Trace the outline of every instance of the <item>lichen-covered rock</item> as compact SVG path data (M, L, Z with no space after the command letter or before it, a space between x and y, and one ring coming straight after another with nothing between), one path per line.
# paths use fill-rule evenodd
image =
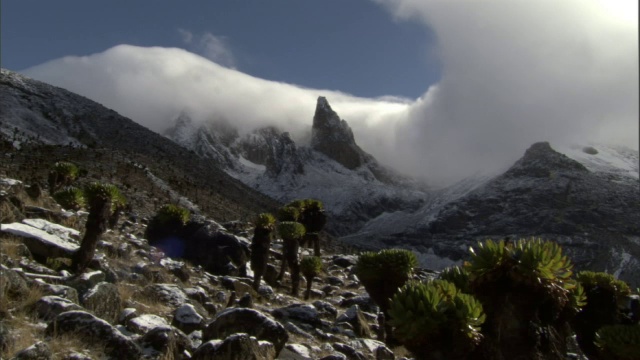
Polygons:
M272 360L276 358L276 351L274 345L267 341L259 341L254 337L244 333L240 333L231 335L224 340L212 340L203 344L193 353L192 360Z
M196 330L200 330L204 329L204 318L198 313L193 305L189 304L185 304L175 309L172 325L179 329L188 334Z
M49 360L53 358L52 353L46 342L40 341L35 344L24 349L15 354L11 360Z
M41 283L41 287L45 295L49 295L58 296L69 300L77 304L80 304L77 290L69 286L63 285L55 285L51 284Z
M165 319L159 316L151 314L143 314L128 321L126 325L127 329L132 332L138 334L144 334L157 327L167 326L169 325Z
M51 336L67 334L76 334L81 338L93 344L99 344L104 346L106 354L115 358L129 360L137 360L141 358L142 354L140 348L132 341L107 322L89 313L82 311L68 311L57 316L48 326L46 330L46 335Z
M306 304L293 304L286 307L276 309L272 311L272 315L278 319L290 319L295 320L315 326L320 326L320 319L318 310L314 306Z
M82 305L87 309L92 311L97 316L113 324L117 320L120 310L122 301L116 285L105 282L101 282L85 293L82 297Z
M229 308L217 314L212 321L203 332L203 341L208 341L214 339L220 339L236 333L246 333L259 339L271 342L275 347L276 355L280 353L285 344L288 340L289 336L283 325L260 312L254 309L240 308Z
M88 290L95 287L99 282L104 282L106 278L105 274L101 271L85 272L81 276L72 278L67 281L66 285L70 286L77 290L77 291L81 298Z
M163 325L164 326L158 326L145 333L139 342L145 348L151 347L162 354L167 358L180 359L185 351L192 352L194 349L192 342L186 334L175 327Z
M68 299L56 296L44 296L36 302L35 306L38 317L45 321L49 321L55 318L60 314L68 311L77 310L84 310L82 307Z

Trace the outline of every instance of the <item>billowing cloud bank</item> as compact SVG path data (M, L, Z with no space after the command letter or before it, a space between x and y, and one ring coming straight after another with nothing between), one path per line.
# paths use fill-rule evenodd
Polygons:
M625 21L596 1L468 1L381 0L399 20L419 20L436 31L443 72L441 82L428 88L421 98L410 102L400 99L364 99L335 91L311 89L255 78L180 49L144 48L123 45L87 57L66 57L26 70L27 75L72 90L102 103L156 131L166 129L181 111L187 108L197 119L225 118L245 131L264 125L274 124L296 135L309 130L317 96L326 96L334 108L352 127L360 145L383 162L405 172L439 181L449 181L487 169L501 168L518 158L531 143L542 140L558 143L600 141L638 147L638 73L637 22Z

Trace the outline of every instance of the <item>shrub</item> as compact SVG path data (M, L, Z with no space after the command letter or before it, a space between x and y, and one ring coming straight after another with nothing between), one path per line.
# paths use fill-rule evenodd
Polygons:
M576 334L576 339L582 351L589 357L598 357L603 350L597 346L597 333L601 328L628 322L628 320L620 311L618 307L631 293L629 286L624 282L615 278L613 275L601 272L582 271L578 273L576 277L579 283L584 287L584 291L587 299L586 304L580 313L578 313L572 323L573 328ZM605 333L607 336L613 334Z
M610 358L624 360L630 360L637 359L640 355L640 325L609 325L601 328L597 333L596 344L604 354L604 358Z
M84 192L80 189L70 186L63 189L57 192L53 196L54 200L59 204L65 209L70 210L77 210L81 208L85 205L85 201Z
M596 288L613 293L616 296L620 298L631 294L631 290L627 283L621 280L616 279L613 275L602 272L582 271L576 275L577 282L580 282L587 292L595 290Z
M402 287L392 298L389 310L390 324L395 327L394 336L419 359L467 359L481 340L480 327L485 319L482 306L478 300L471 295L462 293L455 285L447 281L435 280L428 283L409 283Z
M297 240L303 237L306 231L304 226L300 223L292 221L282 221L278 226L278 231L280 235L285 241L290 240Z
M417 265L417 259L414 253L408 250L400 249L386 249L378 252L366 252L360 255L354 269L357 276L362 283L372 299L380 308L386 319L388 316L389 302L391 298L409 279L413 270ZM390 329L387 325L386 333L390 336Z
M307 256L302 259L300 264L301 272L305 278L307 282L307 287L305 295L305 299L308 299L310 296L311 288L313 279L319 275L322 270L322 262L320 257L312 256Z
M48 178L49 188L51 193L52 193L61 186L66 186L71 184L78 176L79 172L78 167L74 164L69 162L61 161L55 163L52 167L49 173Z
M482 302L487 318L483 328L487 346L495 351L490 357L501 358L512 358L523 352L545 358L560 358L566 346L567 323L584 303L584 294L575 281L571 279L573 265L556 243L535 239L528 240L522 239L512 243L487 241L470 250L472 259L463 266L469 274L471 292ZM555 334L549 346L544 345L541 335L544 331L551 331Z
M457 266L453 266L445 269L439 274L439 279L442 280L447 281L455 285L458 289L464 293L471 293L469 285L470 281L469 274L464 267Z
M285 206L285 207L280 208L278 212L278 220L282 221L295 222L299 220L300 215L300 211L298 208L289 206Z
M188 210L176 205L168 204L161 207L151 220L150 220L146 230L145 235L150 245L155 245L164 239L175 236L181 231L189 219L190 214Z
M93 183L85 187L84 195L89 206L89 213L86 224L86 229L79 249L74 253L72 267L79 272L83 272L86 268L93 257L95 252L97 243L103 233L107 230L108 220L111 214L111 209L113 205L113 200L120 196L119 190L113 184Z
M190 215L188 210L179 206L171 204L167 204L160 208L156 214L153 219L154 220L161 224L175 223L179 223L183 225L189 220Z
M257 217L255 221L255 226L256 228L272 230L274 229L276 220L275 218L272 214L268 213L262 213L257 216Z

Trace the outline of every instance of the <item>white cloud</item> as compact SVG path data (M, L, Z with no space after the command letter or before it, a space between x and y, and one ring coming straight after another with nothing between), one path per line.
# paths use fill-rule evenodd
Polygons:
M26 74L88 96L157 131L164 130L183 109L188 109L199 119L221 117L235 123L245 131L262 125L275 124L295 134L301 134L310 128L317 96L326 96L334 109L352 126L359 145L383 162L405 172L443 181L459 178L483 169L505 167L518 158L533 142L546 140L555 143L604 141L638 147L638 53L637 22L626 22L606 11L604 0L524 1L469 1L381 0L399 20L411 18L422 22L436 33L443 74L439 83L428 88L423 96L414 101L389 97L374 99L359 98L336 91L301 88L293 85L259 79L219 65L180 49L119 46L91 56L62 58L27 70ZM198 52L223 65L224 43L184 31L182 37L201 47ZM211 46L211 54L207 55L202 41Z
M235 58L229 46L227 38L223 36L218 36L208 32L206 32L199 36L195 36L192 32L181 28L177 29L177 30L183 41L190 51L197 53L218 64L230 68L235 68Z

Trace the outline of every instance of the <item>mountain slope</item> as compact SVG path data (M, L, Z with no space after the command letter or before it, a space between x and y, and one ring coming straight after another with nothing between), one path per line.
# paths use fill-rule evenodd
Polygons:
M187 114L182 114L176 121L175 126L165 132L166 136L200 155L213 161L226 170L228 174L257 190L284 203L299 198L315 198L323 201L330 216L327 228L333 235L346 235L358 231L364 223L385 212L420 208L429 194L418 182L405 178L382 166L355 143L352 131L345 120L340 119L324 97L319 97L311 129L311 146L297 145L289 134L273 127L266 127L241 135L226 123L218 121L199 123L192 121Z
M138 162L156 177L169 171L176 178L174 182L188 181L195 190L200 189L199 196L208 196L212 216L228 217L249 217L259 212L276 208L277 202L249 188L226 174L210 162L179 146L173 142L102 106L77 94L43 83L3 69L0 74L0 132L17 146L30 147L26 144L70 145L78 149L67 152L88 153L103 149L117 152L130 163ZM170 183L168 178L159 178L157 182ZM52 158L52 162L65 158Z
M415 213L398 214L390 219L379 219L387 223L399 223L398 218L407 217L415 221L412 227L383 234L377 246L411 246L424 255L423 259L430 268L448 265L463 258L468 247L485 238L500 239L506 237L540 237L559 241L580 269L606 270L637 286L640 282L636 275L640 272L640 190L637 174L632 165L634 155L637 164L637 152L620 149L621 157L604 156L582 161L594 170L594 164L602 164L605 159L616 159L630 165L626 171L613 172L601 166L594 172L581 163L552 149L547 142L533 144L521 158L507 171L464 195L435 208L427 206ZM366 234L356 234L345 240L357 245L368 243ZM374 228L375 220L364 229Z

